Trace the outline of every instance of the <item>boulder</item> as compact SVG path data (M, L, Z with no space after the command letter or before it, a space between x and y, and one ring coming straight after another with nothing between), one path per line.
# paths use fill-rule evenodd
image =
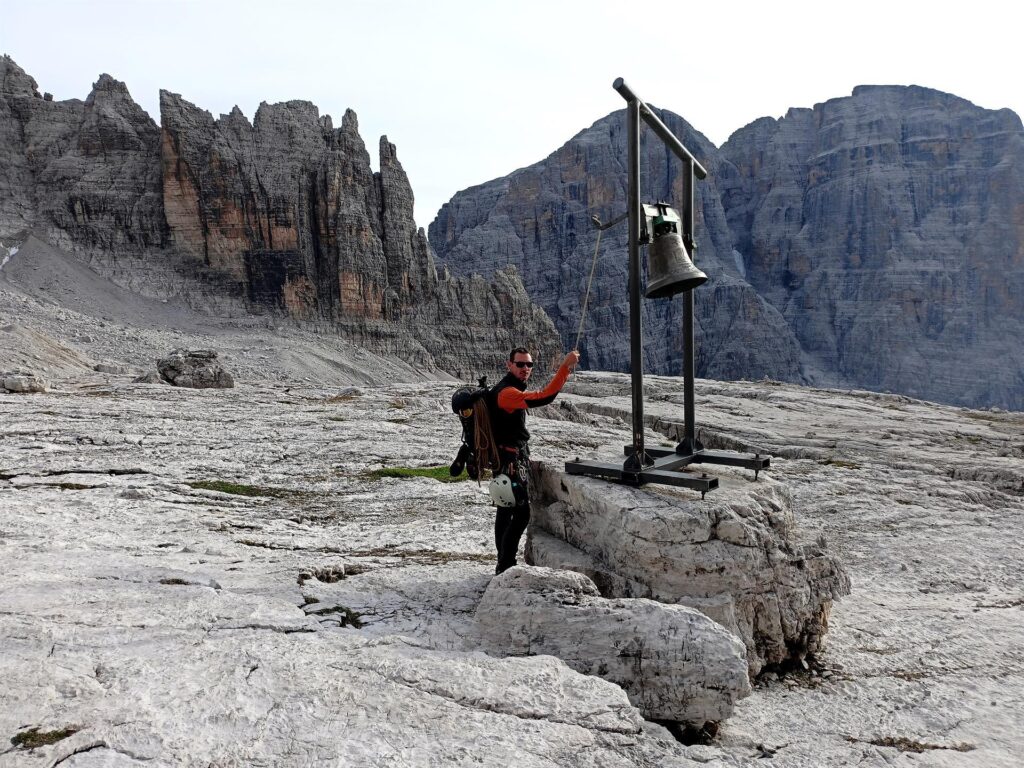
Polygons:
M791 494L787 487L765 476L753 483L737 470L715 467L721 486L702 501L696 493L655 485L636 488L581 476L566 475L559 467L534 461L531 487L533 510L526 551L527 563L554 568L567 568L587 575L606 597L638 597L694 607L723 624L744 642L751 677L767 666L799 661L822 648L832 601L850 592L850 579L821 538L814 544L797 544Z
M572 571L518 566L492 579L477 609L476 620L482 649L495 656L553 655L563 660L571 669L617 683L627 694L630 700L647 719L679 722L698 727L728 718L736 701L750 693L745 646L737 637L699 611L645 599L604 599L591 579Z
M160 376L174 386L196 388L230 388L234 386L233 378L223 367L217 359L217 352L209 350L195 350L175 349L165 358L158 361L157 366Z
M0 372L0 388L12 393L35 393L47 391L47 383L43 378L33 373L25 371Z

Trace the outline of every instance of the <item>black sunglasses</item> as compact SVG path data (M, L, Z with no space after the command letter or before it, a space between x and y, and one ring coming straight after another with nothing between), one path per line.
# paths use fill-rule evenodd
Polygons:
M535 364L532 362L517 361L513 364L519 368L532 368Z

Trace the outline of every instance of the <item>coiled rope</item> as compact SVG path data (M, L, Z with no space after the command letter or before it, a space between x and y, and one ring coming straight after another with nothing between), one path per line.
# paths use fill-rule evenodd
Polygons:
M477 462L477 472L478 484L484 469L489 469L495 473L499 471L501 462L498 446L492 431L489 410L483 398L479 398L474 405L474 451Z

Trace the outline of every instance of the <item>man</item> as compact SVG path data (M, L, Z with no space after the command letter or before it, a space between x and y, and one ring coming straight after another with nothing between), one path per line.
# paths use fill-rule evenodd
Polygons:
M515 565L520 539L527 526L530 516L528 488L529 476L529 433L526 427L526 413L528 409L547 405L553 401L579 361L579 353L574 350L567 354L553 379L542 391L527 391L527 384L532 374L534 362L531 355L524 347L517 347L510 352L506 376L490 390L488 403L492 418L494 437L500 456L501 469L499 473L506 475L511 479L515 496L515 506L496 508L495 541L498 557L496 573L500 573Z

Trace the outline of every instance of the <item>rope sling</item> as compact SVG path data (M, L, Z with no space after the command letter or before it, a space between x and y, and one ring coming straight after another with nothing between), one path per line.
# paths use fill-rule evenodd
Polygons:
M573 349L578 351L583 329L589 297L591 290L593 278L595 273L601 238L602 230L598 228L598 232L592 264L586 290L581 308L581 315L575 343Z

